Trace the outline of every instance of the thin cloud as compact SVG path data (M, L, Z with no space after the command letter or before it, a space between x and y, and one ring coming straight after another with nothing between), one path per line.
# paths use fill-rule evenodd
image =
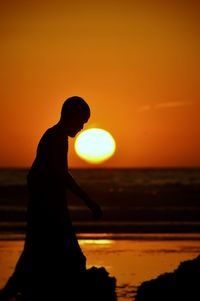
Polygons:
M160 103L154 106L155 109L166 108L176 108L180 107L189 106L191 105L191 102L181 101L176 101L172 102L168 102Z
M152 107L151 105L144 105L140 107L139 106L138 111L147 111L153 108Z
M175 101L173 102L166 102L160 103L153 105L149 105L149 104L141 106L138 109L138 111L145 111L154 110L175 108L183 107L188 106L190 106L194 103L183 101Z

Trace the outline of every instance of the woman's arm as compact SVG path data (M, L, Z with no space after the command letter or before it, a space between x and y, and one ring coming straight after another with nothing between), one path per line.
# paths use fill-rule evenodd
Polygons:
M99 218L102 216L102 211L99 205L91 199L88 195L79 185L74 179L70 173L68 171L66 175L67 186L75 195L82 199L89 209L92 211L94 218L98 219Z

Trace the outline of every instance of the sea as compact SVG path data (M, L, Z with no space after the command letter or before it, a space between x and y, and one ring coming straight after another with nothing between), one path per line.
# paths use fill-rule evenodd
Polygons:
M126 168L104 169L70 169L72 175L82 188L102 207L103 213L102 219L98 221L94 221L89 210L84 203L69 191L67 196L68 202L68 206L71 218L78 233L89 233L93 232L98 233L166 233L174 232L179 233L200 232L200 168ZM16 231L22 233L24 232L26 224L26 210L28 202L28 193L26 183L26 177L29 169L24 168L8 168L6 169L0 169L0 235L5 235Z
M147 281L167 272L173 272L182 261L193 259L200 254L200 168L126 168L104 169L97 168L95 169L71 169L70 172L83 189L102 207L103 215L101 220L94 221L89 210L81 200L68 191L67 196L68 206L72 221L77 233L79 243L87 259L87 267L105 267L109 275L116 278L117 301L134 301L138 286L143 282ZM28 169L22 168L0 169L0 289L5 284L15 267L17 261L23 249L26 225L26 210L28 202L28 195L26 181Z

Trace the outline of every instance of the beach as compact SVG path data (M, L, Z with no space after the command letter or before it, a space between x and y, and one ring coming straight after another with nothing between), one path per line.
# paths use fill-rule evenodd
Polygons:
M93 220L89 211L80 201L71 194L67 195L69 212L82 249L87 258L87 267L96 266L102 266L106 268L110 275L116 277L118 301L134 300L134 295L138 286L144 281L152 279L163 273L172 272L182 261L195 258L200 252L200 169L95 169L73 169L73 175L81 185L101 205L103 212L103 218L97 222ZM22 250L26 226L26 209L28 202L28 196L26 184L27 169L0 169L0 288L4 285L12 271Z
M102 234L87 233L78 235L80 245L87 258L87 267L95 266L97 267L104 266L111 276L116 277L117 283L117 293L118 301L134 300L134 297L137 287L144 281L152 279L163 273L172 272L179 264L182 261L195 258L200 252L200 234L142 234ZM23 247L23 237L20 235L5 237L0 240L0 287L2 287L12 272Z

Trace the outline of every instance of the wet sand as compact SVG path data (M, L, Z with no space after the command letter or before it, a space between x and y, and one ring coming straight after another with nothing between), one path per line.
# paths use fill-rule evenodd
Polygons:
M87 264L88 268L92 266L103 266L107 269L111 276L117 277L117 287L118 301L122 301L133 300L134 293L141 282L154 278L163 273L173 271L179 264L182 261L195 258L200 252L200 234L142 234L96 234L92 233L88 234L79 234L79 242L83 251L87 258ZM1 236L0 245L0 287L2 287L11 273L23 247L23 236L19 235Z

